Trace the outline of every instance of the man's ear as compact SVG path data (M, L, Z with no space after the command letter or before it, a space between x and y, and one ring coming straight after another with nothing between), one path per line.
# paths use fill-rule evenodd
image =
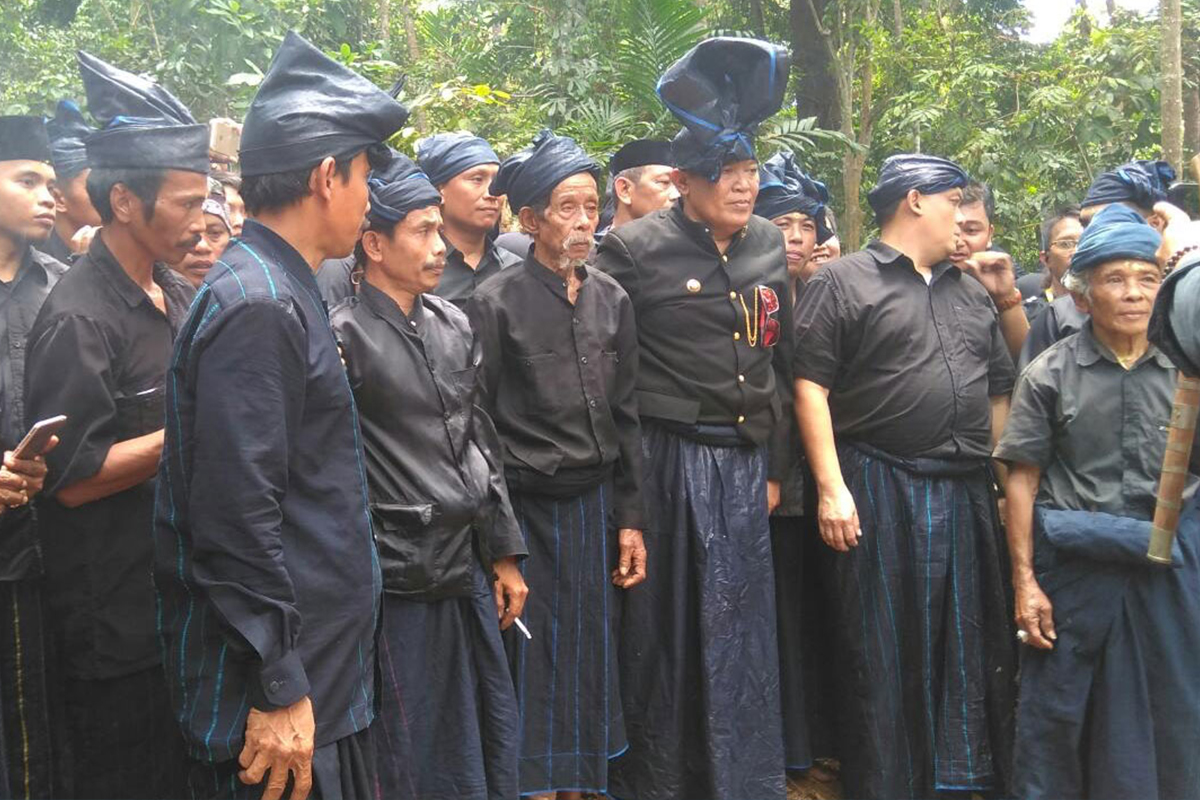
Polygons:
M54 200L56 214L65 214L68 210L65 196L57 184L53 182L49 186L49 190Z
M670 175L671 179L680 195L684 197L688 197L689 187L689 175L684 171L677 168L673 168Z
M1090 304L1085 294L1071 292L1071 295L1075 303L1076 308L1083 314L1090 315L1091 311Z
M334 181L337 180L336 171L336 162L333 157L328 156L312 169L310 176L310 190L313 195L323 200L329 200L332 194Z
M902 202L914 216L922 216L924 212L923 209L923 204L925 197L922 193L915 189L910 189Z
M614 180L613 189L614 193L618 202L628 205L632 203L632 198L633 184L627 177L618 177Z
M369 261L382 262L383 258L382 233L374 230L367 230L361 234L361 243L363 250Z
M114 219L120 223L127 224L142 213L142 204L139 198L122 183L116 183L110 189L110 202Z
M540 220L538 215L531 206L523 206L518 213L518 217L522 231L531 235L537 235Z

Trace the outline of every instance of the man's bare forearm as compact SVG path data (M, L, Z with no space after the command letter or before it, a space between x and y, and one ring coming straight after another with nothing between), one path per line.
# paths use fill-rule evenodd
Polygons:
M1034 504L1042 470L1037 466L1013 463L1009 469L1006 485L1007 511L1007 536L1013 573L1014 585L1033 578L1033 522Z
M1023 305L1019 304L1000 313L998 319L1000 330L1006 345L1014 362L1019 358L1024 342L1027 337L1030 327Z
M798 379L795 383L795 403L798 427L811 469L820 491L824 492L841 485L843 480L836 449L828 400L828 390L812 381Z
M161 429L152 433L116 443L109 450L100 469L93 475L58 491L56 497L62 505L73 508L113 495L137 485L153 477L157 471L164 441L164 431Z

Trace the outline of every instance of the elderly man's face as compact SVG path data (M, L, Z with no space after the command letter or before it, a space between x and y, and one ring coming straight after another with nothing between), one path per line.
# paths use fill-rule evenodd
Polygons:
M558 269L569 263L582 264L587 258L593 244L599 216L599 199L596 181L590 173L579 173L565 179L552 190L545 212L539 215L530 207L521 208L521 226L534 237L536 257L547 267Z
M1146 333L1154 301L1162 279L1161 270L1157 264L1128 259L1122 259L1105 263L1091 270L1088 279L1090 290L1089 296L1076 298L1081 309L1091 314L1093 325L1100 332L1115 336L1138 336Z
M664 165L646 165L637 170L636 180L632 180L623 173L615 179L614 188L619 203L627 207L629 215L632 219L639 219L655 211L670 207L678 197L679 193L671 179L672 168Z

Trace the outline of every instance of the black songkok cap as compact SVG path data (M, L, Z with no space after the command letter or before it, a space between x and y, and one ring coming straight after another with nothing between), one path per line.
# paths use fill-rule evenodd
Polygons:
M87 96L89 112L101 124L101 129L86 138L88 165L97 168L132 168L173 169L202 173L208 173L208 127L198 124L185 106L165 89L154 82L115 67L83 51L77 51L78 65Z
M500 164L500 159L486 140L468 132L439 133L419 140L416 144L417 162L433 184L441 185L465 171L482 164Z
M0 116L0 161L28 160L51 163L51 151L43 118L31 116Z
M966 186L969 181L967 173L955 162L936 156L917 154L901 154L888 157L882 166L878 181L868 196L868 201L877 217L891 210L911 190L916 190L924 194L934 194Z
M78 106L72 100L60 100L57 106L55 117L46 123L47 132L50 139L52 160L57 178L61 180L69 180L88 167L85 142L95 131L86 121Z
M609 161L609 172L614 177L625 170L652 165L675 166L671 143L667 141L644 139L631 141L623 146L612 155Z
M756 199L754 213L768 219L773 219L796 211L812 218L816 226L818 244L822 244L833 235L827 224L825 210L829 200L828 187L804 173L796 163L793 153L785 151L777 154L760 166L760 177L759 192Z
M373 222L395 223L400 221L411 211L440 204L442 200L440 193L419 166L406 156L391 149L391 158L386 167L372 171L368 180L370 199L369 219Z
M326 56L294 31L289 31L275 55L245 117L240 144L241 175L248 176L282 173L314 167L327 157L341 159L353 156L385 141L400 128L408 118L408 111L388 93L381 90L368 80Z
M1152 210L1155 203L1168 199L1167 190L1176 176L1174 168L1166 161L1139 160L1127 163L1111 171L1103 173L1097 177L1089 188L1081 207L1085 208L1097 205L1129 201L1142 209Z
M701 42L667 70L658 82L657 93L666 106L685 126L673 141L674 164L681 169L696 172L715 182L719 177L722 166L732 162L755 158L753 138L759 124L778 111L782 104L789 72L790 56L785 48L766 42L747 38L717 37Z
M601 167L570 137L559 136L544 128L534 139L531 146L511 156L503 161L490 189L492 196L507 195L509 204L514 213L519 213L520 209L547 200L556 186L564 180L579 173L589 173L599 182Z

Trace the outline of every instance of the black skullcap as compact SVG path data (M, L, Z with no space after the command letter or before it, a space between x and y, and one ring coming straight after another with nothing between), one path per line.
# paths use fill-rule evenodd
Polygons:
M164 88L151 81L120 69L85 52L77 51L78 65L87 96L89 112L101 124L101 130L89 135L85 142L89 166L99 168L134 168L173 169L203 173L208 173L208 127L196 123L188 109Z
M411 211L440 204L442 200L440 193L419 166L406 156L392 150L391 159L387 166L372 172L368 180L370 199L369 217L372 222L395 223L400 221Z
M1089 188L1081 207L1086 208L1091 206L1129 201L1146 210L1152 210L1155 203L1167 200L1167 190L1176 176L1175 171L1167 161L1140 160L1127 163L1111 171L1103 173L1097 177Z
M918 154L901 154L888 157L882 166L877 184L868 194L868 202L877 216L891 210L911 190L916 190L924 194L934 194L966 186L970 178L959 165L947 159L935 156Z
M669 68L658 81L657 93L666 106L685 126L673 141L674 164L681 169L696 172L713 181L718 180L723 164L755 158L753 138L759 124L780 109L785 94L791 58L785 48L766 42L747 38L717 37L701 42Z
M51 163L51 150L43 118L31 116L0 116L0 161L28 160Z
M500 159L486 140L468 132L439 133L419 140L416 144L416 161L434 185L441 185L465 171L482 164L500 164Z
M671 142L659 140L642 139L632 141L624 145L612 155L609 161L609 171L611 175L615 176L624 171L630 169L652 165L675 166Z
M51 155L57 178L61 180L69 180L87 168L86 139L96 131L85 120L78 106L72 100L60 100L57 106L55 117L45 124L51 144Z
M811 178L799 168L792 153L785 151L773 156L760 166L760 177L759 192L756 199L754 213L768 219L773 219L796 211L812 218L816 226L818 244L822 244L833 235L827 224L825 209L829 199L829 192L824 184Z
M492 196L507 195L509 204L514 213L519 213L520 209L547 200L555 187L568 177L586 172L598 181L602 168L571 138L557 135L544 128L534 139L532 145L504 160L490 189Z
M385 141L402 126L409 116L405 107L365 78L327 57L295 32L289 31L275 55L245 117L240 144L241 175L250 176L288 172L313 167L327 157L340 159L352 156Z

